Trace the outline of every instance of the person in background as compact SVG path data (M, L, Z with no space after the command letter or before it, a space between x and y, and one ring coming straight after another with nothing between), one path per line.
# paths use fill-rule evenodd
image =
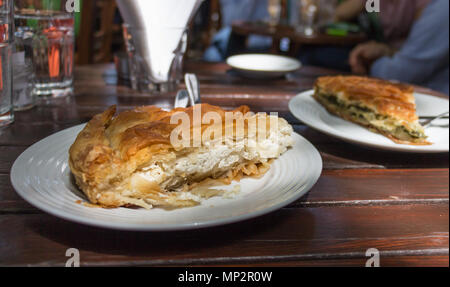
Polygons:
M211 45L205 52L203 58L207 61L216 62L225 60L226 54L226 50L228 46L228 42L232 31L231 26L232 22L239 20L255 22L267 20L269 16L267 8L268 4L267 0L220 0L222 19L222 28L214 37ZM249 37L247 47L252 51L261 51L268 50L271 46L271 38L267 37L253 35Z
M357 74L365 75L392 80L396 80L413 84L420 85L439 91L448 95L449 93L449 0L433 0L425 9L421 14L420 18L415 22L407 38L399 49L392 45L374 41L362 44L358 46L351 52L349 61L353 72Z
M380 0L380 13L366 13L366 0L339 0L334 15L334 22L358 22L363 29L367 33L369 38L377 41L386 43L395 49L399 49L407 37L412 26L426 6L432 0ZM312 46L305 47L300 51L299 58L305 65L314 65L341 70L346 72L350 72L351 68L349 64L349 56L354 47L350 46Z
M408 36L411 29L414 23L420 16L424 8L429 4L431 0L380 0L380 13L368 13L375 15L372 20L377 23L373 24L380 27L381 33L378 40L384 42L397 49L401 47L401 46ZM335 14L335 21L351 21L358 17L361 13L365 12L366 0L345 0L337 8Z

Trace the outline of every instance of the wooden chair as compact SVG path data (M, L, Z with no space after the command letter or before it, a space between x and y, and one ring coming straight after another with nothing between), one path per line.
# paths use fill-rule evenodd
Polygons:
M90 64L111 62L113 58L112 51L112 47L114 35L118 33L121 34L121 29L120 25L114 25L114 20L117 10L117 5L115 0L84 0L82 8L82 17L80 31L77 41L77 46L78 50L77 55L77 64Z
M190 31L188 41L189 44L186 53L187 57L194 59L201 59L204 52L209 46L215 34L220 30L221 26L221 19L220 0L209 0L205 1L197 12L196 19L190 23L189 28Z

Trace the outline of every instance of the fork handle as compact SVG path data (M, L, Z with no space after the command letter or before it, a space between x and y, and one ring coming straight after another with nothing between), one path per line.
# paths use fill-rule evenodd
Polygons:
M445 117L449 115L449 112L444 112L446 113L441 114L434 118L426 121L421 125L425 128L429 127L434 121L435 121Z

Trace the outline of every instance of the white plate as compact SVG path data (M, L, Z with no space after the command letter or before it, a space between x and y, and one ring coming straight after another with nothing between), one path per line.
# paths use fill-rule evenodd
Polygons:
M315 91L311 90L300 94L290 101L289 106L291 113L297 118L307 125L326 134L333 136L352 143L368 146L374 148L386 150L406 152L431 153L449 152L449 129L440 127L429 127L425 131L429 137L429 141L433 143L431 146L415 146L411 145L397 144L382 135L372 132L363 127L330 114L316 100L311 97ZM415 93L417 108L417 112L419 116L435 116L443 113L449 110L449 101L441 98L419 93Z
M298 60L284 56L265 54L243 54L230 57L227 60L227 64L244 76L252 78L271 78L280 77L288 73L293 72L301 68L301 64Z
M16 160L11 171L11 180L15 189L21 197L36 207L53 215L75 222L101 227L124 230L149 231L162 231L192 229L227 224L259 216L279 209L295 201L308 192L318 179L322 170L322 162L320 154L310 143L298 134L294 134L295 146L275 161L266 175L260 179L245 179L240 182L242 192L230 199L219 197L204 201L200 206L169 211L156 208L151 210L122 208L108 209L87 207L75 202L86 199L73 182L68 163L68 149L84 125L80 125L57 133L39 142L28 149Z

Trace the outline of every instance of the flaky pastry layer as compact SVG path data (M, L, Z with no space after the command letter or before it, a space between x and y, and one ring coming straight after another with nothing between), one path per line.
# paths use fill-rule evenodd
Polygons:
M77 184L86 195L91 203L105 207L138 206L149 208L156 206L167 208L175 208L191 206L199 204L202 198L209 198L222 192L211 188L219 183L228 184L244 176L261 176L269 169L271 160L276 158L286 151L293 144L291 136L292 128L285 120L264 115L250 115L244 122L244 131L242 135L234 134L230 137L224 137L219 140L206 138L199 146L173 146L171 142L171 134L178 126L171 121L172 117L182 113L186 113L191 121L190 132L194 135L196 129L200 129L200 134L204 135L208 129L217 126L213 122L194 127L194 108L180 109L165 111L153 105L123 112L115 117L116 110L113 106L103 113L95 116L77 137L69 152L69 164ZM251 118L265 124L258 126L257 134L264 125L264 131L269 131L263 139L249 144L249 131L248 124ZM201 109L201 117L212 112L220 117L222 130L226 130L225 110L215 106L203 104L195 107ZM230 112L235 115L249 115L249 107L243 106ZM275 121L276 129L270 128Z

